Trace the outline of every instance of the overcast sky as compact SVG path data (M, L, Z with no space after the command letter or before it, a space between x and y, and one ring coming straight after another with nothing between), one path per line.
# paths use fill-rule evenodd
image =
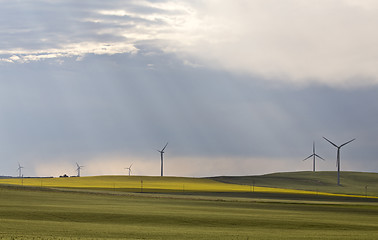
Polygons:
M341 170L378 172L378 12L378 2L369 0L287 0L283 1L261 0L244 0L226 1L204 0L108 1L40 0L26 1L0 0L0 175L16 176L18 163L22 164L24 176L43 176L76 175L76 162L83 166L82 175L114 174L127 174L126 167L133 163L132 175L160 175L160 149L169 141L165 154L165 175L176 176L253 175L275 172L312 170L312 161L301 161L312 153L312 144L315 140L317 154L327 160L316 162L319 170L336 171L336 148L322 139L323 135L338 145L357 137L357 140L343 147L341 153Z

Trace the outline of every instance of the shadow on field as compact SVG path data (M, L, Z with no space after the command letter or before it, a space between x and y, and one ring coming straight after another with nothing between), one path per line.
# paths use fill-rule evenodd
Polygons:
M109 195L130 196L130 195L134 196L158 198L162 197L171 198L200 199L219 201L255 201L253 200L260 201L268 200L277 201L308 201L331 202L335 202L376 203L378 202L378 198L372 198L340 196L333 196L310 194L275 193L265 192L203 192L195 191L197 192L185 191L175 191L163 189L149 189L147 188L142 191L138 188L116 188L112 189L106 188L56 188L40 187L24 186L4 185L0 185L0 190L12 190L35 191L60 192L68 192L82 194Z
M183 195L190 196L199 196L214 197L237 198L257 199L280 200L285 200L308 201L327 201L338 202L336 201L345 202L378 202L378 199L374 198L361 198L355 197L333 196L318 195L298 194L272 193L253 193L231 192L177 192L175 193L161 192L159 194Z

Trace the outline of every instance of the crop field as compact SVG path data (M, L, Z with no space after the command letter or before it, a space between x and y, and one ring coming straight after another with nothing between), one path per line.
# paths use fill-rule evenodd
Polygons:
M20 178L0 179L0 184L8 184L26 186L58 188L74 188L81 189L104 190L111 191L134 192L249 192L253 191L258 192L278 192L308 194L314 194L314 192L297 190L285 189L266 187L253 187L245 185L224 183L208 179L200 178L167 177L127 176L96 176L94 177L89 177L53 178Z
M343 194L361 195L378 196L378 173L354 172L341 172L340 178L341 182L341 186L337 186L336 182L337 172L289 172L287 173L276 173L258 176L227 177L219 177L209 178L211 179L227 183L240 184L248 185L253 183L258 186L296 189L299 190L314 191Z
M305 191L299 191L282 188L262 187L255 186L254 190L248 185L227 184L209 179L165 177L115 176L99 176L101 177L0 179L0 239L145 239L288 239L378 239L378 199L373 197L353 196L345 199L344 194L331 195L334 198L319 198ZM301 200L286 198L289 194L297 196L302 195L311 196ZM274 193L273 198L267 196Z
M295 194L335 196L347 196L352 195L355 197L365 197L364 193L356 194L352 194L348 192L339 193L335 194L331 192L323 192L313 189L306 190L285 188L278 188L271 184L271 186L258 186L248 185L243 182L239 184L235 182L226 183L205 178L166 177L132 176L97 176L93 177L81 177L59 178L16 178L0 179L0 184L5 184L40 187L51 188L71 188L126 192L153 192L170 193L174 192L178 193L193 192L235 192L246 193L250 192L261 193L272 193Z
M378 204L369 202L357 202L353 203L333 202L262 201L250 199L206 198L187 196L176 198L172 195L145 195L141 193L128 195L96 194L85 192L65 192L44 190L36 188L7 186L0 188L0 239L7 239L305 239L378 239Z

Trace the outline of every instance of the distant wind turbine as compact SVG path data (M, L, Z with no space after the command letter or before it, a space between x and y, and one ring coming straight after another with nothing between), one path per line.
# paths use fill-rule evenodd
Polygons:
M85 166L80 166L76 161L77 168L77 170L76 168L78 175L77 173L77 177L80 177L80 170Z
M131 170L131 166L132 168L133 162L128 168L124 168L130 170L128 172L130 173L128 173L130 177Z
M339 146L334 143L328 139L324 137L323 138L335 147L337 148L337 159L336 163L337 171L337 185L340 185L340 151L341 147L342 147L351 142L355 140L355 138L349 141L344 143Z
M315 153L315 142L313 142L313 154L304 159L303 161L305 161L310 158L313 157L313 172L315 172L315 167L316 157L317 157L323 160L324 161L326 160L324 159Z
M18 169L17 169L19 173L19 177L22 177L22 168L25 168L19 164L21 163L18 163Z
M168 141L165 146L164 146L162 150L158 150L156 151L160 152L161 158L161 176L163 176L163 159L164 151L168 144Z

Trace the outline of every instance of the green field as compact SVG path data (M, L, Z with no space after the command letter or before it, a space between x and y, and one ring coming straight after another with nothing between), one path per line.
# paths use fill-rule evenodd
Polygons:
M254 184L258 186L267 187L272 187L293 189L324 192L333 193L344 194L365 195L366 193L371 196L378 196L378 173L348 172L341 172L340 179L341 186L337 186L337 172L289 172L287 173L276 173L258 176L228 177L219 177L209 178L211 179L227 183L250 185Z
M257 176L197 178L177 177L126 176L107 176L59 178L0 178L0 184L4 184L52 188L90 189L100 191L137 192L184 193L247 193L252 192L256 193L313 195L330 196L347 196L352 195L358 197L365 197L366 193L370 197L378 197L378 173L370 173L342 172L342 186L337 186L335 180L336 172L294 172L292 173L279 173Z
M301 191L288 190L283 185L278 188L255 187L254 193L249 185L239 185L227 184L208 179L179 178L102 176L98 177L67 178L61 179L0 179L0 239L305 239L378 239L378 198L345 197L345 193L338 195L316 195ZM241 181L251 177L240 177ZM141 189L141 179L145 188Z

